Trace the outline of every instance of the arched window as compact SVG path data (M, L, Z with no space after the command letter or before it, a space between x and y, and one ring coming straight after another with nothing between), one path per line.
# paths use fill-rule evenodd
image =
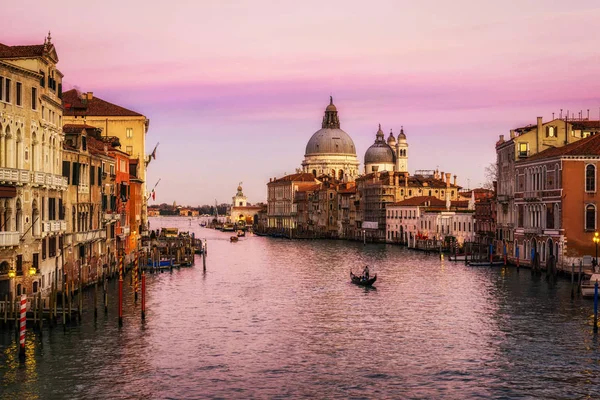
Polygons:
M586 166L585 178L586 184L586 192L595 192L596 188L595 189L596 183L596 168L594 165L590 164Z
M312 174L316 177L317 176L317 172L314 168L312 171Z
M343 180L344 176L344 171L341 169L340 169L338 174L338 178L339 180Z
M586 207L585 229L588 231L594 231L596 228L596 208L593 204L588 204Z

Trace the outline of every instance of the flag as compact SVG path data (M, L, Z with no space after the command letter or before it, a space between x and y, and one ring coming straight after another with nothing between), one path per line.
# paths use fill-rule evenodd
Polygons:
M151 157L154 159L156 159L156 151L159 144L158 142L154 149L152 153L151 152Z
M152 190L152 199L155 200L155 192L156 191Z

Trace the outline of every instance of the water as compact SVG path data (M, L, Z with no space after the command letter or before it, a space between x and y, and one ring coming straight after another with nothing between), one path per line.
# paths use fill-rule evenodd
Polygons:
M43 337L28 335L26 365L19 365L14 334L0 333L0 397L21 399L56 398L80 399L159 398L189 399L206 398L470 398L598 398L600 391L600 363L598 339L592 332L593 301L570 297L570 281L561 278L556 285L549 285L544 278L532 278L528 270L467 267L394 246L334 241L293 241L250 236L230 244L229 234L198 227L197 221L186 218L151 218L152 227L177 226L208 239L207 271L203 273L201 257L193 268L147 276L147 323L141 324L139 304L135 306L127 278L124 327L117 327L116 283L112 283L108 317L101 312L95 325L92 311L85 312L80 326L43 332ZM360 288L349 283L349 270L359 271L367 263L378 276L375 289ZM92 296L88 292L85 303L92 306Z

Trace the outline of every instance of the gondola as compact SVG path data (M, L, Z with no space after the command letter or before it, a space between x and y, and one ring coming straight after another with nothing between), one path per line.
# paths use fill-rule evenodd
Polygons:
M350 271L351 281L355 284L361 286L369 287L373 285L377 278L377 274L376 274L371 278L367 280L365 280L360 276L355 275L351 272Z

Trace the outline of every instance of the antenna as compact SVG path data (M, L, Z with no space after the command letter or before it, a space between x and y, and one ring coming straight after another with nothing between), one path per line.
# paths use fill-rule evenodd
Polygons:
M589 114L590 110L588 108L587 110L587 118L589 121Z
M555 118L555 114L553 111L552 116L553 121Z
M562 119L562 114L563 110L561 107L560 111L560 115L559 118Z

